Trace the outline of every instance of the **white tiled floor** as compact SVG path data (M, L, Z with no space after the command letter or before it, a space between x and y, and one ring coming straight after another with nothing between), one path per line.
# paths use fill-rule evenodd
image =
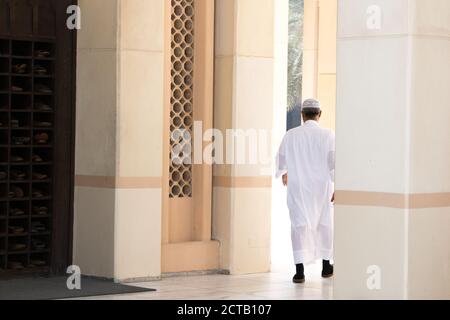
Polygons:
M205 276L177 277L163 279L162 281L132 284L141 287L146 287L158 290L154 292L98 297L86 299L115 300L279 300L320 300L332 298L332 280L325 280L320 278L320 266L313 266L306 269L307 283L300 285L293 284L291 280L292 276L291 272L248 275L242 276L210 275Z
M273 300L309 300L332 299L332 286L333 280L325 280L320 277L321 264L307 267L305 271L307 279L306 284L298 285L291 283L294 270L291 247L289 214L286 204L286 191L279 181L274 181L272 200L273 204L272 227L272 273L241 276L211 275L207 276L179 277L167 278L157 282L137 283L132 285L156 289L156 292L89 298L87 299L130 300L210 300L262 300L266 299Z

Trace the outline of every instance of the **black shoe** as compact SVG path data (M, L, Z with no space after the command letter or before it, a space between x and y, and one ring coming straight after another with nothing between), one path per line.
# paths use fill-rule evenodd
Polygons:
M329 263L331 262L323 260L323 264L322 277L325 278L329 278L333 277L334 273L334 266Z
M301 284L305 283L305 278L304 274L296 274L293 278L293 282L296 284Z
M301 284L305 282L304 267L304 265L302 264L296 264L296 274L293 279L293 282L299 284Z

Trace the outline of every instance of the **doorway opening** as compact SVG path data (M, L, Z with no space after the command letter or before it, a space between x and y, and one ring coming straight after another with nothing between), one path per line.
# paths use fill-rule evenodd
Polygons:
M283 47L277 47L276 52L277 59L276 72L285 76L286 80L286 91L279 94L278 101L286 106L285 112L285 126L281 122L275 125L277 135L274 141L274 150L278 149L281 139L286 131L301 125L301 104L305 99L314 98L321 102L323 113L320 124L323 127L335 130L336 98L336 56L337 22L337 0L324 1L316 0L290 0L286 4L290 8L284 8L284 17L278 12L276 19L278 26L277 42L288 44ZM279 179L273 179L272 189L272 272L290 274L294 272L294 266L290 231L291 227L288 208L286 202L286 190ZM308 276L320 279L321 267L321 260L316 265L307 267L306 272ZM281 108L276 110L281 113ZM274 119L280 119L276 115Z

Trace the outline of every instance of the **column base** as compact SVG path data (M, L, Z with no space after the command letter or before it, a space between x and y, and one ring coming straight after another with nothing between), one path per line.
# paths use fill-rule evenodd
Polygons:
M197 242L191 242L168 244L162 246L162 256L161 260L162 264L162 273L176 273L187 272L202 271L219 270L219 253L220 243L217 241L207 241L203 242L199 241Z

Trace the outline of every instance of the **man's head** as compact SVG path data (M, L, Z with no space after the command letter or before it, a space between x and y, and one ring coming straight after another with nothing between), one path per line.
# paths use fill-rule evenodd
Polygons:
M322 114L320 102L318 100L312 99L308 99L304 101L302 108L302 113L303 121L305 122L310 120L319 121L320 118Z

